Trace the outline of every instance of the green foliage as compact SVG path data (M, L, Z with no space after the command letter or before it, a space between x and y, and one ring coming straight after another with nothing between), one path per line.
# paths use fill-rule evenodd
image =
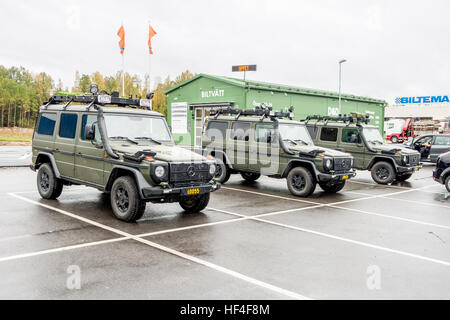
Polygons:
M51 76L43 72L34 74L22 67L16 67L6 68L0 64L0 127L12 127L17 126L28 127L32 127L39 107L45 103L54 92L69 91L68 88L63 89L63 82L59 79L56 86ZM91 75L85 74L82 75L76 70L74 85L71 90L72 93L89 93L89 88L92 83L96 83L100 90L104 90L109 93L116 91L122 96L122 86L123 76L121 71L111 76L104 76L99 72L95 72ZM187 70L172 80L168 76L164 81L152 85L154 88L153 109L167 116L167 99L163 92L196 75ZM138 75L132 75L126 72L124 76L126 98L130 96L144 97L149 92L148 88L149 78L146 74L143 81Z

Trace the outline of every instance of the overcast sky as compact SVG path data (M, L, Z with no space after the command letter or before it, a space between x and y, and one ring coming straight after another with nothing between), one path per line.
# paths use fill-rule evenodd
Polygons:
M98 1L0 0L0 64L7 66L23 66L34 72L47 71L56 81L61 78L65 86L73 87L75 70L89 74L98 71L106 75L114 73L122 67L117 32L123 20L126 34L125 71L143 76L149 69L149 57L147 45L149 20L157 33L153 40L154 54L151 58L151 81L169 75L173 77L187 69L199 73L241 77L243 74L231 73L231 66L235 64L258 64L258 72L248 73L247 78L264 81L338 91L338 60L344 58L349 61L343 65L343 92L385 99L391 104L396 96L437 95L450 94L449 82L450 66L450 1L384 1L354 0L350 1L226 0L194 0Z

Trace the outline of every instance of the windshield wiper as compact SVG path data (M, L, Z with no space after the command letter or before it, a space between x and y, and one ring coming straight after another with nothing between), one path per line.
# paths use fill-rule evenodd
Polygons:
M283 141L288 141L295 145L299 145L293 140L291 139L283 139Z
M113 137L109 137L109 139L119 139L126 140L135 144L138 144L138 142L130 138L122 136L115 136Z
M306 145L308 145L310 144L305 141L301 139L297 139L293 141L298 141Z
M158 144L162 144L163 143L153 138L149 137L135 137L136 140L149 140L154 142Z

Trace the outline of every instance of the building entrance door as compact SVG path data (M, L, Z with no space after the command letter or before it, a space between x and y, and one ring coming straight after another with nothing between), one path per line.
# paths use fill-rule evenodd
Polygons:
M197 147L201 148L202 146L202 141L203 129L205 122L206 117L208 117L210 113L209 109L203 108L195 108L195 120L194 137L195 135L194 142L194 146Z

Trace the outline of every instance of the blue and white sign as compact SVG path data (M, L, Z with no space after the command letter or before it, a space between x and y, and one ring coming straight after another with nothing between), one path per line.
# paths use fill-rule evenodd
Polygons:
M450 102L449 97L448 95L443 95L441 96L427 96L407 97L399 97L395 99L395 103L398 104L413 104L434 103L448 103Z

